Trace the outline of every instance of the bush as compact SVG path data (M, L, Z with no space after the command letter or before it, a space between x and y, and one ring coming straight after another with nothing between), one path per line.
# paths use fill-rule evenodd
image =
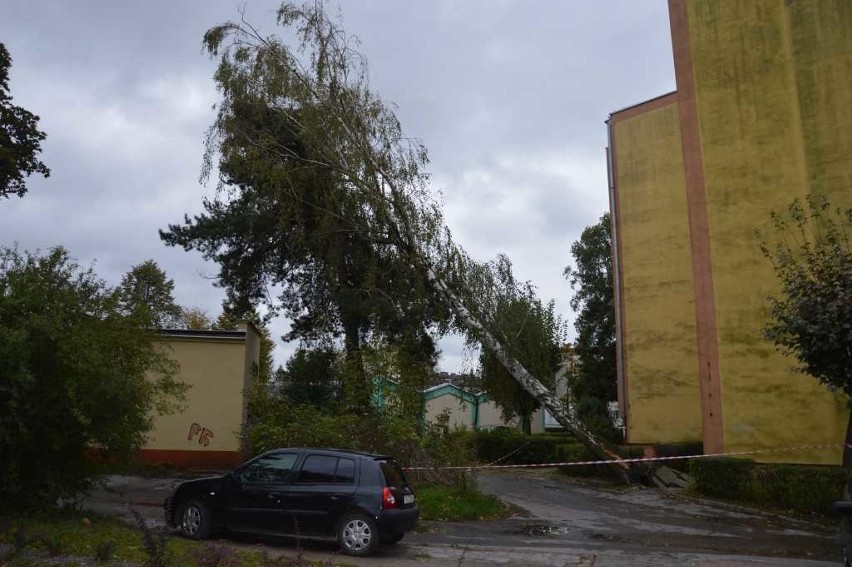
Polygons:
M694 489L698 494L733 501L805 513L827 514L832 503L841 498L844 486L849 478L849 471L841 467L756 463L750 460L727 458L692 459L689 466Z
M468 521L490 519L505 517L508 508L495 496L484 494L473 486L462 489L451 487L430 485L420 488L417 496L423 520L452 521Z
M0 248L0 431L0 511L54 506L59 498L71 497L88 486L91 475L88 455L94 448L107 457L130 457L144 441L154 413L173 410L175 398L186 389L173 379L175 366L153 343L145 322L122 311L117 291L108 287L89 269L80 268L62 247L43 254L23 254L14 249Z
M437 467L469 466L473 460L470 437L466 432L449 428L446 418L433 424L420 425L419 416L402 415L392 407L386 407L382 414L360 415L346 412L335 406L321 409L311 405L294 405L288 399L271 396L261 384L249 393L250 420L245 433L245 442L250 454L257 454L276 447L298 446L307 447L330 447L391 455L407 468L423 469L411 471L410 476L418 483L436 483L448 485L469 483L463 471L437 470Z
M515 430L500 429L492 431L477 431L472 434L474 450L477 458L481 463L514 464L536 464L559 461L560 457L559 447L575 441L574 437L566 434L548 433L532 435L525 435Z

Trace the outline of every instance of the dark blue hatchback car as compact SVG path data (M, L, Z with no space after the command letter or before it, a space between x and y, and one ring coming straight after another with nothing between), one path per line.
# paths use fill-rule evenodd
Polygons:
M269 451L245 463L228 475L198 479L181 483L164 503L167 524L177 527L184 536L202 540L216 528L261 534L335 535L344 553L359 556L370 555L380 543L395 544L418 524L419 512L415 494L400 465L390 457L356 452L327 449L292 448Z

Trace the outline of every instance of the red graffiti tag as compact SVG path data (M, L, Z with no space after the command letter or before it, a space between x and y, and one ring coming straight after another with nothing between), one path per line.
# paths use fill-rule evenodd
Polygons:
M210 439L214 437L213 432L205 427L203 427L197 423L193 423L189 429L187 440L192 441L198 434L198 444L205 446L209 446L210 442Z

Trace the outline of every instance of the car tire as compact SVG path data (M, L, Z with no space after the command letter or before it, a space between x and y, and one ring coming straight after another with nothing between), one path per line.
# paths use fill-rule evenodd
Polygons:
M212 525L210 514L205 505L197 500L192 500L180 505L176 516L178 529L183 536L190 539L200 540L208 537L211 531Z
M381 543L385 545L392 545L396 544L402 540L405 534L397 534L392 536L388 536L381 538Z
M379 538L376 526L372 519L362 513L350 513L343 516L337 524L337 536L340 547L345 554L362 557L370 555L375 549L379 542Z

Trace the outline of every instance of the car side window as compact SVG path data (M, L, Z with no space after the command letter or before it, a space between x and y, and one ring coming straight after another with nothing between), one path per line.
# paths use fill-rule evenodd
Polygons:
M341 458L323 455L310 455L305 459L297 480L299 483L322 484L354 484L355 478L355 460L347 458Z
M304 462L298 477L297 482L302 483L322 484L333 483L338 458L324 455L309 455Z
M290 481L292 471L297 459L297 454L289 453L274 453L276 454L267 455L256 460L243 469L240 473L240 481L244 483L286 483Z
M340 484L354 484L355 480L355 461L347 458L339 458L334 480L334 482Z

